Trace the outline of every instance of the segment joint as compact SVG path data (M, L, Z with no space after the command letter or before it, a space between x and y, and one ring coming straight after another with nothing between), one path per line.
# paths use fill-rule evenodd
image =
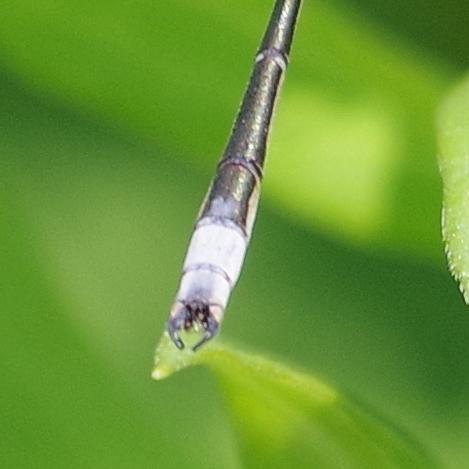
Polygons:
M243 157L235 156L237 157L230 157L222 159L218 164L218 168L220 169L225 166L230 165L236 165L241 166L251 173L257 181L261 181L263 177L263 169L258 162L252 159Z
M259 63L265 60L270 59L274 61L280 68L284 73L288 65L289 59L287 54L276 48L271 47L262 50L256 55L255 62Z

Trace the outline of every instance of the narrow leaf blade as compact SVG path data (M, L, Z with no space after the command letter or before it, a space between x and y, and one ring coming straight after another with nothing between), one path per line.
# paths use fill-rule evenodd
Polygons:
M436 466L421 449L408 438L352 401L314 377L261 357L240 352L227 346L213 345L192 356L192 363L207 365L218 378L226 401L231 411L241 452L245 466L255 468L266 466L270 468L301 467L341 468L364 468L368 467L393 468L428 468Z

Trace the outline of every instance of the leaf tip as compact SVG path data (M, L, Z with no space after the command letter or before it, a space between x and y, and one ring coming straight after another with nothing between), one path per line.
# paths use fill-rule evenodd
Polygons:
M153 369L151 375L152 379L159 381L168 377L178 371L189 366L193 363L195 354L192 349L187 347L180 351L174 344L166 331L165 331L160 340L156 349Z
M164 379L170 375L171 374L171 370L167 367L163 367L158 365L156 365L152 371L151 375L152 379L157 381L160 380Z

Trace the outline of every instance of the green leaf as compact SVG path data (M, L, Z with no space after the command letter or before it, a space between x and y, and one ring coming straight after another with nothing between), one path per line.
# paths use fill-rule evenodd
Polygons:
M458 282L466 302L469 303L469 78L465 79L449 96L442 108L439 117L439 140L440 146L439 161L444 190L442 218L442 227L449 267L451 272Z
M369 467L392 468L429 468L435 466L424 452L406 437L365 410L357 404L315 378L274 361L242 352L232 347L211 344L197 353L188 350L178 351L165 332L158 346L153 377L158 380L194 363L208 366L219 379L223 395L231 410L245 467L259 468L263 465L270 468L301 467L341 468L365 468Z
M0 411L5 424L1 430L0 467L142 467L187 468L236 467L236 441L226 419L226 411L211 375L201 370L190 370L155 386L148 373L156 333L163 327L173 297L193 219L207 185L204 177L185 164L111 131L40 102L2 81L0 118L1 188L1 315L3 374ZM263 208L245 271L223 325L222 337L236 338L317 372L343 389L352 389L364 400L385 411L415 434L447 463L447 467L463 467L467 456L468 421L461 411L468 393L467 317L460 311L449 278L431 268L375 258L366 252L342 249Z

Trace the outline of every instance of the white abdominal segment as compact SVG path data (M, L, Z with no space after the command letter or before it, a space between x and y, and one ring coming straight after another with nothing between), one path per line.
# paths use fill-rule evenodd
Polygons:
M168 329L171 338L177 347L181 349L185 346L178 332L193 329L197 331L203 328L203 335L200 341L191 348L196 350L216 333L222 320L231 292L239 276L247 247L247 240L236 226L224 224L222 219L210 224L208 219L202 219L200 224L196 228L192 236L184 265L182 277L176 300L171 311Z
M184 265L180 288L177 296L178 300L183 302L197 299L204 300L209 303L219 305L222 309L226 308L231 290L237 282L246 252L247 242L240 232L234 228L220 224L198 226L193 233Z

